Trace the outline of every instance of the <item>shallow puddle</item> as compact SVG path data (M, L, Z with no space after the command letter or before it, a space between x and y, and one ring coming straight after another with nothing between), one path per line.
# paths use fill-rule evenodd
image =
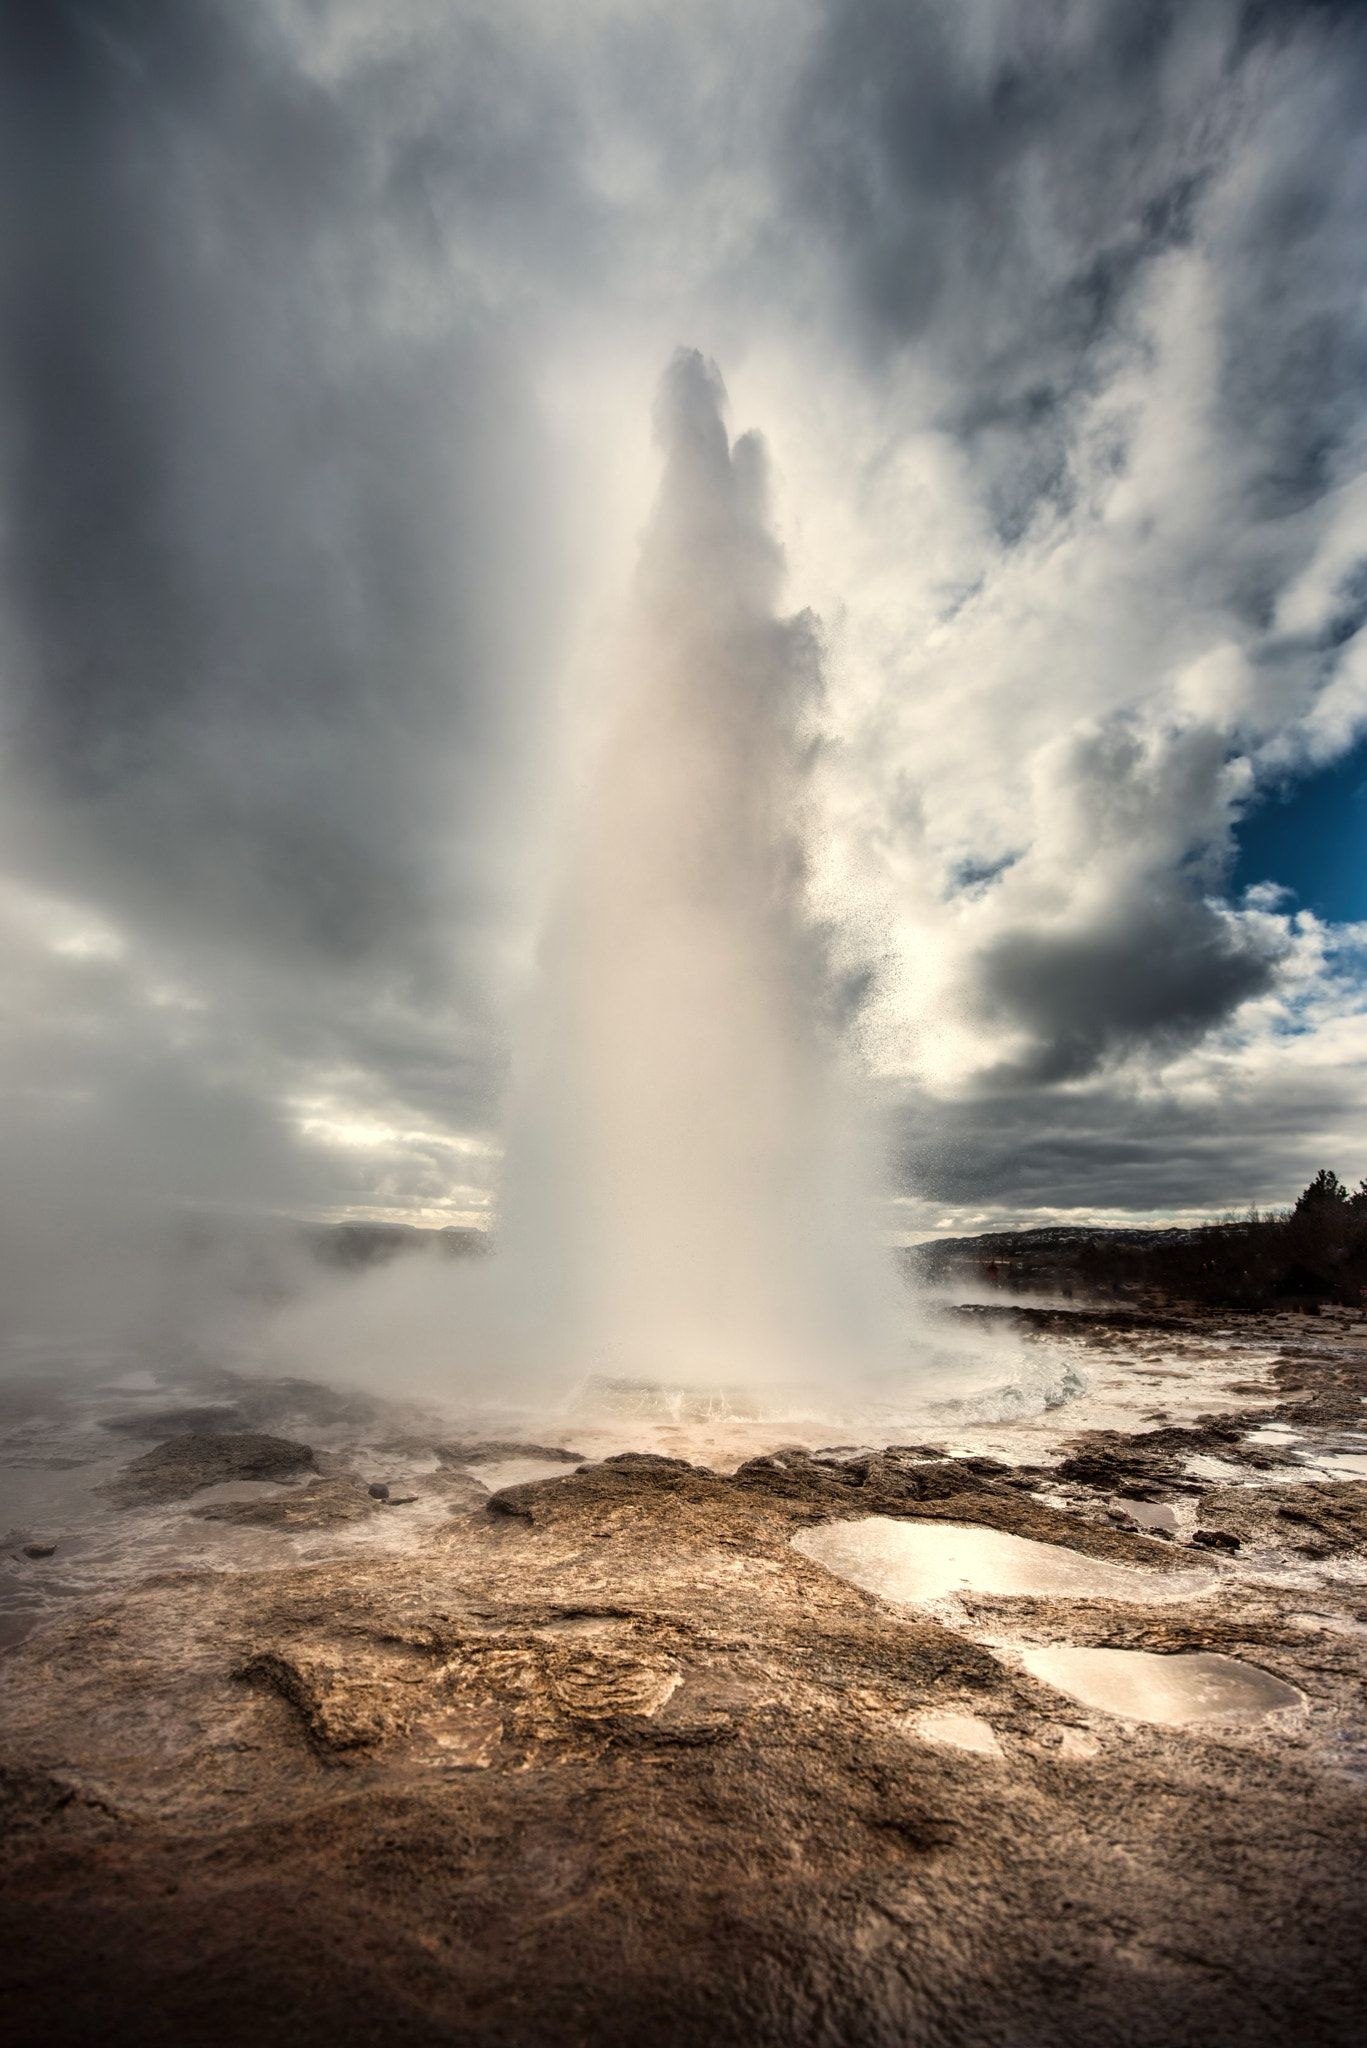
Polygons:
M1274 1438L1259 1430L1249 1439L1261 1441L1272 1451L1282 1450L1297 1462L1266 1468L1238 1465L1203 1453L1187 1459L1184 1469L1189 1476L1225 1484L1246 1486L1293 1485L1328 1480L1367 1479L1367 1452L1351 1448L1319 1448L1304 1436L1291 1433Z
M792 1544L806 1556L863 1589L892 1601L922 1604L966 1593L1021 1597L1098 1598L1138 1601L1187 1597L1210 1583L1207 1574L1172 1574L1114 1565L1062 1547L975 1526L869 1517L860 1520L825 1524L797 1535Z
M1141 1527L1175 1533L1179 1527L1178 1515L1174 1506L1168 1503L1143 1501L1117 1496L1110 1501L1112 1507L1128 1516Z
M1200 1722L1256 1720L1304 1703L1302 1695L1292 1686L1259 1668L1218 1653L1203 1652L1162 1655L1146 1652L1059 1646L1019 1646L1017 1652L1026 1670L1037 1679L1085 1705L1127 1719L1168 1726L1182 1726Z
M183 1503L175 1502L175 1507L185 1506L194 1512L206 1506L267 1501L306 1491L318 1475L306 1471L291 1479L244 1479L227 1481L197 1488Z
M1367 1453L1352 1451L1333 1451L1321 1454L1314 1461L1318 1475L1335 1479L1367 1479Z
M1271 1476L1268 1472L1236 1463L1211 1454L1201 1453L1187 1457L1182 1470L1188 1476L1222 1485L1255 1484L1267 1484Z

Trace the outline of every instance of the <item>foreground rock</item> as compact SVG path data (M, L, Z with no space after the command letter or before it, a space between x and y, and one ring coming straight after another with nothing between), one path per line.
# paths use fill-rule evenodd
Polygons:
M1299 1484L1292 1489L1219 1489L1204 1496L1199 1513L1235 1534L1240 1543L1258 1543L1290 1552L1291 1556L1315 1560L1367 1554L1367 1481Z
M272 1571L176 1571L36 1637L9 1655L0 1715L5 1875L0 1941L16 2038L49 2044L488 2044L488 2048L818 2048L1057 2048L1357 2044L1367 1991L1360 1939L1364 1781L1346 1769L1367 1662L1360 1629L1322 1630L1293 1595L1241 1579L1238 1559L1189 1553L1037 1501L999 1463L898 1448L856 1455L779 1452L723 1477L675 1458L631 1455L504 1492L439 1524L401 1556L362 1550ZM874 1515L980 1524L1163 1575L1164 1601L973 1599L960 1626L860 1591L793 1549L793 1536L826 1520ZM1001 1644L1010 1639L1240 1657L1308 1702L1273 1723L1174 1731L1083 1708L1037 1680ZM157 1485L220 1480L189 1437L134 1464ZM388 1521L359 1478L318 1481L288 1497L289 1513L329 1500ZM306 1446L256 1438L295 1462L236 1477L309 1469Z
M382 1505L360 1481L348 1475L311 1480L306 1486L258 1500L219 1501L191 1509L197 1519L225 1522L245 1527L306 1530L331 1528L371 1519Z
M125 1506L174 1501L216 1484L247 1480L283 1481L315 1468L314 1453L308 1445L254 1431L211 1434L189 1432L171 1438L130 1463L121 1475L105 1489L108 1497Z
M519 1439L466 1439L458 1441L436 1443L433 1448L442 1464L461 1468L518 1457L570 1464L583 1463L583 1454L557 1446L551 1446Z

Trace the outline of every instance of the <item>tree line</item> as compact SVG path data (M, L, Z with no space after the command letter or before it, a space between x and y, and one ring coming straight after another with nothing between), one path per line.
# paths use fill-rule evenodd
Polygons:
M1257 1309L1296 1304L1313 1307L1322 1302L1357 1303L1367 1300L1367 1179L1351 1190L1332 1169L1321 1169L1287 1211L1250 1214L1203 1227L1182 1241L1129 1247L1101 1242L1085 1249L1079 1261L1082 1279L1104 1292L1158 1291L1172 1298L1231 1308Z

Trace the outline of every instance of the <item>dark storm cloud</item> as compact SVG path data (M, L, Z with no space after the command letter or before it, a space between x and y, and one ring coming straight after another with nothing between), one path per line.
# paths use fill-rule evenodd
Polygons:
M915 345L953 377L944 401L948 416L995 471L996 508L1005 533L1019 532L1038 496L1067 497L1067 406L1077 391L1092 387L1137 273L1155 253L1185 239L1212 152L1208 95L1225 70L1233 9L1217 3L1172 7L1118 0L970 8L889 0L831 0L792 130L790 178L800 212L828 241L853 287L869 341L881 350Z
M556 598L544 461L512 338L471 277L444 259L443 221L474 209L492 246L530 216L543 236L574 202L562 160L566 118L533 70L500 81L498 40L487 31L444 51L444 70L391 54L337 91L307 74L271 14L254 5L111 0L99 6L11 5L3 26L4 295L0 307L0 397L6 501L5 569L17 638L11 743L47 811L48 860L119 913L131 903L178 936L341 960L382 956L409 977L438 974L434 947L451 912L477 927L496 888L489 789L532 713L537 672L547 661Z
M1152 244L1184 233L1199 159L1184 134L1194 108L1170 109L1163 81L1179 31L1179 10L1150 6L967 8L886 0L834 0L813 58L793 140L795 180L811 212L834 237L859 285L863 309L890 342L925 334L948 318L974 343L981 364L1008 377L997 404L1039 409L1048 404L1055 369L1067 376L1079 349L1102 336L1130 270Z
M1220 1090L1204 1090L1198 1099L1158 1090L1141 1097L1125 1086L1102 1082L1052 1093L1046 1119L1034 1086L1005 1083L990 1092L957 1099L912 1094L899 1109L901 1179L924 1200L971 1213L982 1205L1032 1221L1041 1210L1152 1214L1241 1210L1287 1204L1322 1164L1343 1158L1357 1175L1353 1138L1344 1130L1341 1077L1308 1069L1269 1078L1226 1076Z
M96 1011L74 1027L70 972L39 945L25 968L36 1032L5 1014L8 1147L17 1210L36 1221L64 1213L85 1258L107 1217L187 1203L289 1209L464 1203L470 1166L443 1149L443 1131L489 1129L499 1106L501 967L520 918L526 816L566 591L556 477L536 408L507 272L591 270L595 229L573 166L579 119L554 72L488 21L453 19L434 40L400 25L329 62L318 11L247 0L17 0L0 12L0 559L5 651L5 862L26 888L106 920L123 947ZM345 1135L358 1115L380 1134L365 1145Z
M968 977L970 996L993 1031L1014 1036L1019 1049L980 1076L983 1087L1071 1082L1134 1054L1163 1059L1230 1019L1242 1004L1273 989L1288 940L1275 922L1240 920L1217 897L1231 854L1224 736L1194 724L1177 733L1145 733L1132 719L1115 719L1058 747L1038 792L1037 842L971 900L980 928Z
M1172 887L1150 901L1112 903L1110 921L1100 931L1029 928L1005 932L985 949L977 965L990 1015L1027 1033L1033 1047L1013 1068L1020 1078L1046 1082L1076 1079L1109 1059L1141 1048L1168 1052L1226 1019L1243 1002L1273 987L1276 959L1209 905Z
M1014 539L1041 499L1067 506L1071 484L1068 449L1072 402L1096 389L1133 321L1135 289L1158 256L1210 233L1211 188L1232 151L1260 132L1250 191L1215 223L1230 283L1222 401L1235 427L1260 439L1266 509L1324 487L1362 375L1364 327L1351 250L1367 187L1360 152L1362 100L1367 83L1367 23L1353 7L1245 6L1234 0L992 0L972 8L927 0L828 0L790 132L787 184L799 219L822 237L853 291L867 343L878 352L914 348L946 375L943 411L989 473L1001 532Z
M1213 207L1209 231L1222 256L1225 282L1220 404L1226 428L1248 453L1249 523L1277 520L1307 504L1356 466L1367 355L1367 323L1362 294L1361 222L1367 202L1367 141L1362 112L1367 95L1367 17L1359 7L1250 9L1242 51L1250 91L1277 82L1259 124L1263 147L1251 159L1246 191Z

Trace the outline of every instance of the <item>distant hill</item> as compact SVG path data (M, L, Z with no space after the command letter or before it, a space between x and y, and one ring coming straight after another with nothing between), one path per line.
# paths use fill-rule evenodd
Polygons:
M902 1257L909 1276L926 1284L975 1284L1015 1292L1194 1302L1231 1309L1261 1309L1281 1303L1361 1302L1367 1294L1367 1182L1353 1195L1327 1171L1313 1181L1290 1211L1197 1226L1121 1227L1058 1225L932 1240L907 1249Z
M482 1229L463 1227L428 1229L415 1226L362 1222L346 1222L334 1224L305 1224L299 1226L305 1245L320 1264L351 1271L385 1263L405 1252L438 1250L445 1256L456 1258L483 1255L489 1248L489 1238Z
M1041 1259L1056 1261L1087 1246L1142 1247L1196 1240L1204 1226L1112 1227L1085 1225L1055 1225L983 1233L975 1236L938 1238L907 1248L908 1260L923 1265L966 1261L976 1264L993 1259Z

